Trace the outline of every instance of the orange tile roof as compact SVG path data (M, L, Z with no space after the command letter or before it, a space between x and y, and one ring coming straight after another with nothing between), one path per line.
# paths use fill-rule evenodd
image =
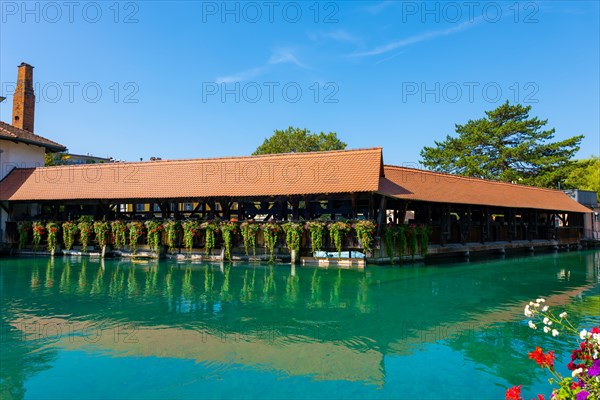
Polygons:
M100 164L19 169L13 170L0 184L0 200L19 201L104 199L108 200L127 199L178 199L208 197L237 197L359 192L377 192L379 185L379 180L382 169L382 148L354 150L223 158Z
M41 146L53 151L67 151L66 147L58 143L27 131L13 126L7 123L0 121L0 139L8 140Z
M384 165L385 177L380 180L379 192L389 196L401 199L446 203L495 206L577 212L591 212L588 208L578 203L562 191L550 189L546 189L474 178L463 177L454 175L396 166Z

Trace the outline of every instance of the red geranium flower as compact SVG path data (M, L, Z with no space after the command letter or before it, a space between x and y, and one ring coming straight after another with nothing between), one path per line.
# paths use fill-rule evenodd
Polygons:
M545 355L540 347L536 347L535 351L528 353L530 358L534 360L539 365L543 368L548 367L548 368L553 367L554 363L555 356L554 351L549 352Z
M521 396L521 385L517 386L515 386L506 390L505 400L524 400Z

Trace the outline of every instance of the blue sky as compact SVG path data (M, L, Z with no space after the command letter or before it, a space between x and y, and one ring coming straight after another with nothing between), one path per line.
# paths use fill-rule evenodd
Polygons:
M556 140L583 133L585 137L578 158L600 153L600 117L599 2L542 2L326 2L263 1L253 2L149 1L141 2L24 2L2 1L0 5L0 95L9 97L0 107L0 120L11 121L12 87L20 61L34 65L37 84L36 132L66 145L72 152L134 160L156 156L166 158L190 158L250 154L273 130L296 126L316 131L334 131L352 148L383 146L385 163L407 165L419 162L419 149L454 133L454 125L479 117L507 100L533 106L532 114L549 120L548 126L556 128Z

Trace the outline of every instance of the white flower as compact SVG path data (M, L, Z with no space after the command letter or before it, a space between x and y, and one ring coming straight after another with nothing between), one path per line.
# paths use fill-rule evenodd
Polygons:
M546 317L544 317L543 322L544 324L549 325L549 324L551 321Z
M547 326L544 326L543 331L544 329L544 333L548 333L550 330L551 329Z
M539 298L535 301L538 303L541 303L545 302L545 299L541 298Z
M527 305L524 310L524 315L527 317L532 317L533 315L533 314L530 309L529 306L530 305Z
M537 308L540 306L540 303L534 303L534 307Z
M562 320L563 319L567 317L567 313L565 312L561 312L563 313L559 314L559 316Z
M530 328L535 330L536 328L537 330L537 326L531 321L528 321L528 325Z
M583 372L583 369L581 368L579 368L572 371L572 377L574 378L578 375Z
M548 306L544 306L542 309L542 312L544 312L548 311L549 307Z
M531 303L530 301L529 306L535 306L536 303L532 302Z
M581 340L583 340L588 337L588 332L584 329L580 332L579 336Z
M550 326L553 324L552 320L551 322L550 320L547 325Z
M555 329L553 329L552 332L552 336L555 337L559 335L559 332Z

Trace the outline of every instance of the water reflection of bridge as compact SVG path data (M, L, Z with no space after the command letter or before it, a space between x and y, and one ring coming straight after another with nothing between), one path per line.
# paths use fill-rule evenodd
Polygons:
M578 252L560 255L572 267L566 268L551 255L521 259L513 265L500 261L444 268L371 269L367 271L309 269L292 269L288 266L223 266L184 264L159 264L137 265L107 261L102 264L85 259L78 262L55 260L16 260L14 268L0 270L0 287L3 293L2 318L8 340L21 335L23 355L13 354L23 366L23 375L43 367L54 348L102 350L116 357L131 356L170 357L217 363L247 365L259 369L322 379L357 381L377 385L385 384L385 358L408 354L429 344L441 341L510 380L519 370L503 370L507 357L520 357L517 351L507 352L500 357L485 357L480 348L495 343L518 348L530 333L522 324L510 323L520 320L523 302L540 296L548 297L551 304L568 304L573 296L590 289L598 291L598 254ZM591 308L598 305L598 296L589 298ZM523 371L531 366L524 360Z

